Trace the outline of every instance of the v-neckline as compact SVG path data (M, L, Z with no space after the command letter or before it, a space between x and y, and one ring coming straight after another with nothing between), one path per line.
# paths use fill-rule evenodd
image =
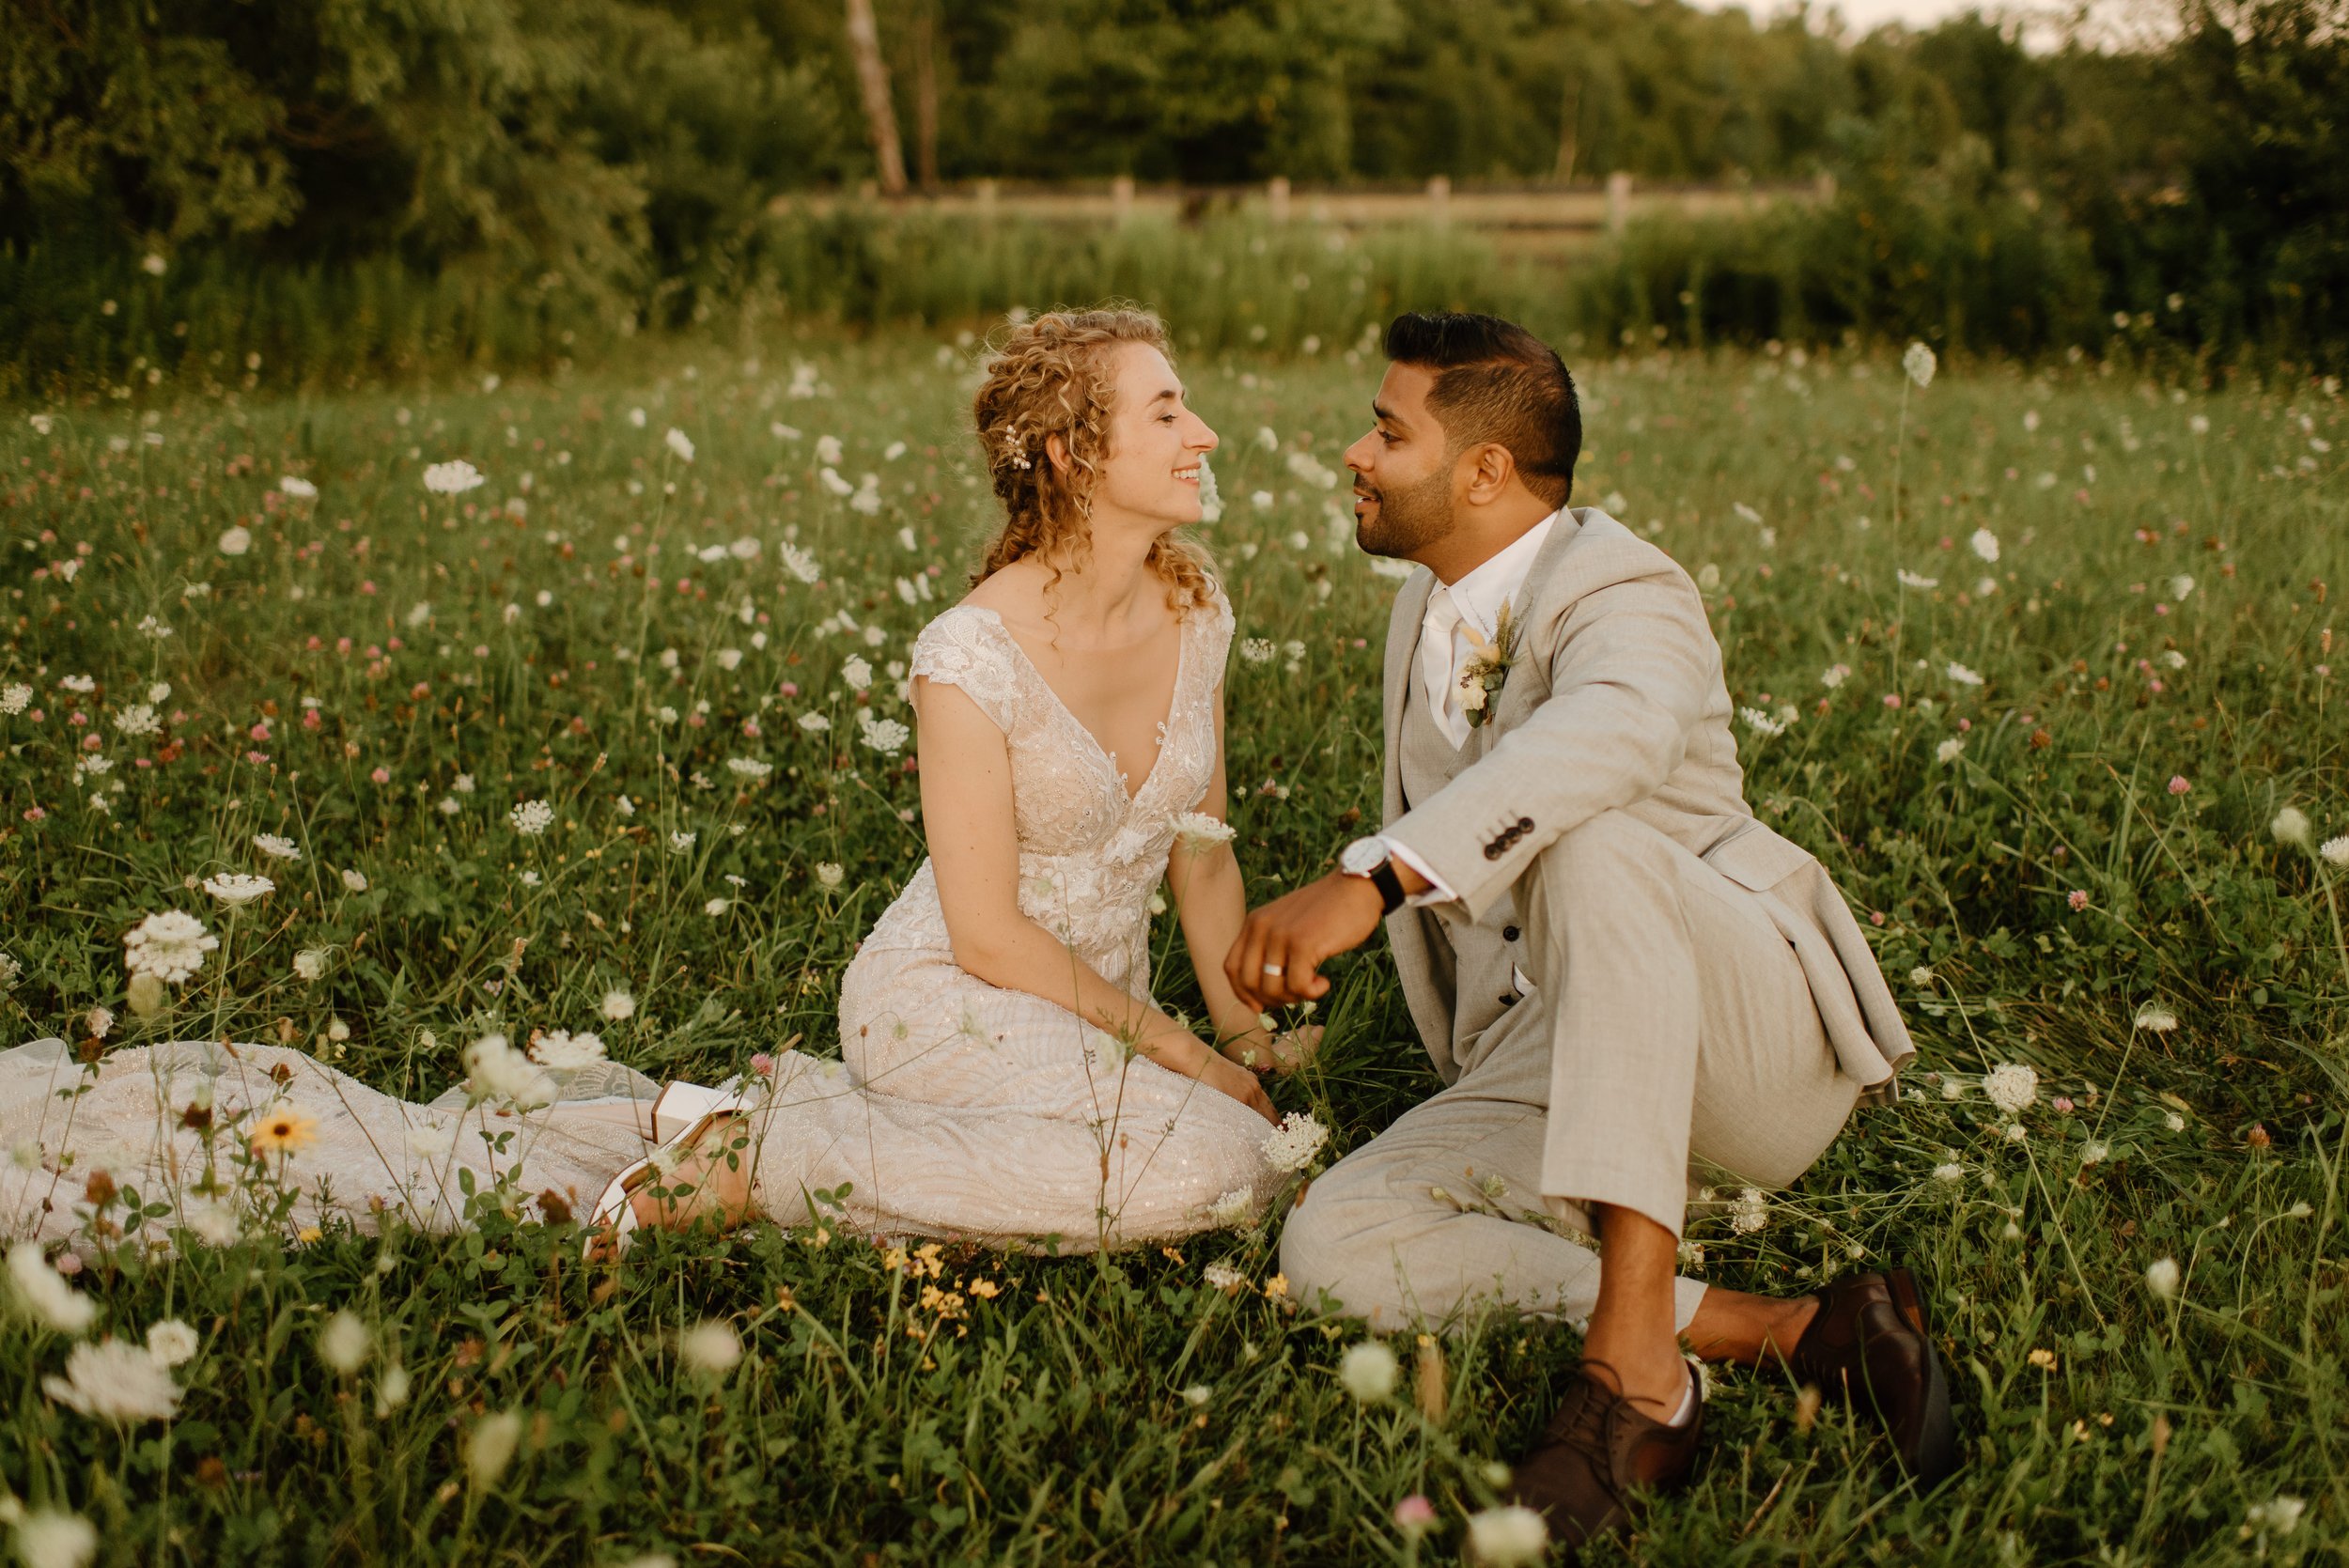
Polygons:
M1073 711L1021 644L1000 613L985 606L965 605L969 609L994 618L1006 642L1048 693L1058 709L1089 742L1110 774L1129 813L1159 774L1173 738L1173 728L1180 709L1180 701L1189 661L1190 629L1188 615L1177 622L1178 644L1176 667L1164 719L1159 724L1159 743L1150 769L1129 794L1125 788L1113 754Z

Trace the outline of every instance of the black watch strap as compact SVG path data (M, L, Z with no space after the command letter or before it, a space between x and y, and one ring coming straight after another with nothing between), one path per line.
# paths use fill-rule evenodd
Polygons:
M1382 916L1392 914L1405 904L1407 895L1391 858L1380 862L1369 874L1370 879L1382 896Z

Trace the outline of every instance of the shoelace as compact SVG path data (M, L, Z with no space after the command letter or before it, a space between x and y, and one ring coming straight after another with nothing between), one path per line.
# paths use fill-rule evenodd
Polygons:
M1593 1460L1611 1489L1614 1484L1612 1459L1607 1442L1609 1403L1603 1387L1586 1376L1577 1380L1586 1387L1575 1389L1569 1398L1579 1397L1579 1403L1571 1421L1555 1440Z

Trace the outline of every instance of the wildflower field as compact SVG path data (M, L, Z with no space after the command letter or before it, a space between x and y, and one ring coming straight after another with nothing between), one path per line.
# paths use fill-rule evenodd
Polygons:
M1581 362L1588 442L1576 493L1657 540L1698 578L1725 648L1753 807L1823 859L1864 918L1921 1046L1900 1105L1862 1112L1796 1191L1725 1199L1689 1229L1692 1271L1775 1294L1891 1260L1919 1270L1953 1378L1966 1463L1937 1495L1883 1486L1870 1428L1764 1374L1715 1373L1699 1485L1652 1514L1627 1552L1649 1562L2340 1562L2349 1526L2341 1160L2349 1044L2349 763L2333 595L2349 588L2348 431L2337 385L2287 381L2186 391L2099 363L1905 372L1889 355L1654 355ZM428 1100L481 1035L584 1034L651 1077L716 1081L787 1040L832 1053L836 976L923 851L901 679L912 633L956 597L992 513L964 427L972 349L937 336L644 344L623 366L560 377L272 397L195 384L9 413L0 427L0 1045L61 1034L84 1054L201 1036L299 1044L383 1090ZM0 1504L31 1560L153 1562L1430 1562L1455 1560L1576 1350L1568 1326L1487 1321L1376 1350L1277 1277L1276 1228L1099 1257L884 1250L817 1222L645 1241L618 1269L580 1267L574 1230L511 1222L490 1193L468 1234L202 1238L100 1190L126 1239L17 1269L0 1327ZM1253 900L1315 877L1377 810L1379 647L1393 584L1353 549L1337 454L1365 425L1376 355L1189 361L1194 403L1222 436L1215 550L1240 624L1227 685L1235 826ZM1435 1087L1380 944L1338 964L1321 1058L1271 1092L1355 1146ZM124 938L138 927L193 959L184 979L130 987ZM112 1376L169 1415L93 1410L83 1385ZM1198 1006L1170 915L1158 993Z

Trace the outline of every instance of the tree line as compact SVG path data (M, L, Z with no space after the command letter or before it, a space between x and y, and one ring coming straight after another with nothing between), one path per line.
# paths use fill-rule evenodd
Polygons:
M132 269L208 259L222 266L494 278L658 324L708 309L772 251L770 203L796 188L923 187L972 178L1190 182L1462 180L1836 179L1838 230L1644 237L1661 300L1690 292L1672 266L1770 272L1766 293L1846 293L1850 272L2038 267L2070 316L2151 313L2160 330L2219 355L2284 345L2321 357L2349 337L2349 0L2182 0L2167 41L2133 50L2025 50L2015 28L1975 17L1854 37L1797 13L1766 23L1660 0L443 0L428 8L356 0L257 7L239 0L24 0L0 45L0 275L56 307ZM1987 346L2055 347L2055 327L2015 319L2032 282L2018 278Z

